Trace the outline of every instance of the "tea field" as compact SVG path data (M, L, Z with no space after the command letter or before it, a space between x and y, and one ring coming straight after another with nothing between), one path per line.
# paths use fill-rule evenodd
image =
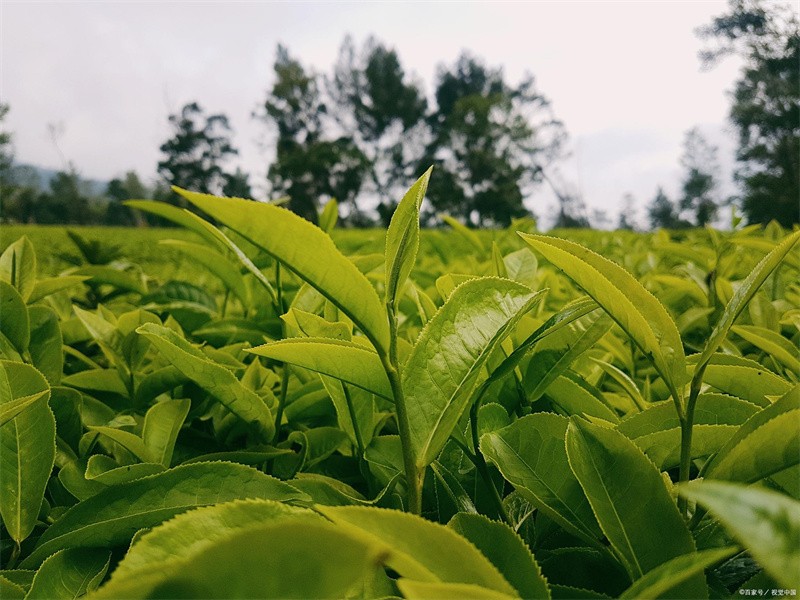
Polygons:
M405 195L387 231L338 230L335 203L324 207L318 227L277 206L179 191L205 217L161 203L136 201L132 206L176 223L173 229L3 227L0 263L0 597L17 598L403 598L413 599L596 598L719 598L796 595L800 580L800 236L777 227L645 233L588 231L537 232L533 221L516 221L508 231L472 231L449 220L447 229L419 230L419 209L427 184L427 173Z

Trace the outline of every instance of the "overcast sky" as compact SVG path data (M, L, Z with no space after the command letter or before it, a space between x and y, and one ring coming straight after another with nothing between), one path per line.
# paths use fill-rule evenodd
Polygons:
M727 119L732 86L741 65L734 59L704 73L696 55L703 45L694 32L726 9L725 1L445 2L283 2L45 2L0 0L2 23L0 33L0 98L11 105L7 127L13 131L17 161L60 169L62 161L48 134L48 124L60 124L59 148L86 178L109 179L133 168L146 178L154 178L159 146L169 135L167 115L195 99L209 112L226 112L233 126L241 164L255 184L263 181L268 155L258 146L267 130L250 117L271 84L276 45L281 41L305 64L329 73L345 34L352 34L359 46L371 33L397 50L406 69L423 80L430 94L437 64L451 64L465 48L494 66L502 66L508 80L515 84L530 71L569 132L571 157L560 166L562 176L580 189L589 209L606 209L615 221L622 196L630 191L639 202L641 218L658 185L676 193L681 173L679 163L684 132L697 125L719 147L724 178L729 179L734 141ZM548 193L539 193L528 205L542 217L553 200Z

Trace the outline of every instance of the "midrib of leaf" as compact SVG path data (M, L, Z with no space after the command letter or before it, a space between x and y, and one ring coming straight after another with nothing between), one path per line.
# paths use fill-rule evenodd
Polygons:
M609 505L612 508L613 514L624 536L627 547L635 564L637 574L637 578L642 576L643 572L637 558L636 554L633 550L627 531L623 524L614 502L612 502L610 495L606 487L603 483L603 479L595 461L592 453L588 451L589 459L589 463L601 484L600 486L604 493ZM608 534L603 527L602 520L598 517L597 512L589 501L589 503L601 528L608 537ZM628 563L627 557L622 557L625 562ZM588 445L584 437L584 444Z
M405 227L403 231L395 258L393 262L387 287L387 291L393 295L390 299L387 295L387 302L391 302L395 306L397 302L397 294L399 291L399 276L402 265L402 261L397 259L402 259L407 245L410 234L410 227Z
M17 486L16 499L17 503L16 510L16 525L18 529L17 533L19 533L19 529L21 522L21 509L22 481L21 470L22 472L21 462L20 441L19 430L16 418L12 421L14 428L14 433L16 449L17 465Z

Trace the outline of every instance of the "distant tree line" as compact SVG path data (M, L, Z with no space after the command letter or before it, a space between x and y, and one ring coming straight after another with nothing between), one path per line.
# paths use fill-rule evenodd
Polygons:
M587 216L581 197L558 178L556 166L564 154L566 131L530 75L513 85L502 71L465 52L454 64L439 66L431 95L405 70L396 51L371 37L360 48L347 36L330 73L320 74L306 67L281 44L277 47L273 82L252 116L266 125L264 146L274 148L274 159L266 171L267 190L272 197L288 197L287 207L314 222L321 202L335 197L344 209L344 222L353 226L387 224L402 193L427 166L434 165L424 220L432 223L438 213L452 214L471 226L506 226L515 218L530 214L525 201L538 186L547 185L558 199L555 227L607 226L612 221L602 212ZM680 196L670 199L661 187L646 208L650 226L675 229L710 224L724 204L737 205L752 224L775 219L786 227L800 220L800 36L796 14L760 0L730 0L728 11L698 33L719 45L702 53L703 65L712 66L728 54L739 54L746 63L734 90L730 119L738 132L736 180L742 193L734 198L721 198L716 150L695 127L685 135ZM126 198L147 197L180 204L183 200L169 190L172 185L209 193L249 198L253 196L248 174L230 167L238 153L231 140L232 130L225 114L209 114L195 101L169 116L171 135L160 147L157 184L148 187L132 172L111 181L101 198L87 193L73 166L54 176L47 190L37 190L13 164L11 135L0 133L0 216L5 221L52 223L103 223L129 225L152 223L121 204ZM627 195L616 226L626 229L635 228L635 198ZM0 105L0 121L9 107Z

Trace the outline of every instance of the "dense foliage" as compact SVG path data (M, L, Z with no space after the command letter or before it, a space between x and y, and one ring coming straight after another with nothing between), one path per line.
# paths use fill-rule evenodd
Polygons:
M798 238L775 225L727 233L693 229L678 241L667 234L593 233L584 239L597 253L566 238L538 235L531 221L518 221L491 241L451 220L456 232L420 234L419 213L430 171L404 195L386 232L384 251L343 254L328 235L337 221L335 202L317 216L319 227L276 205L177 191L209 220L169 204L137 200L128 206L174 221L196 236L163 241L216 281L217 294L187 273L168 280L154 278L106 245L80 239L82 264L51 278L39 275L35 247L23 236L0 256L0 444L2 537L0 583L2 598L149 598L153 597L332 598L721 598L756 590L797 589L800 570L800 435Z

